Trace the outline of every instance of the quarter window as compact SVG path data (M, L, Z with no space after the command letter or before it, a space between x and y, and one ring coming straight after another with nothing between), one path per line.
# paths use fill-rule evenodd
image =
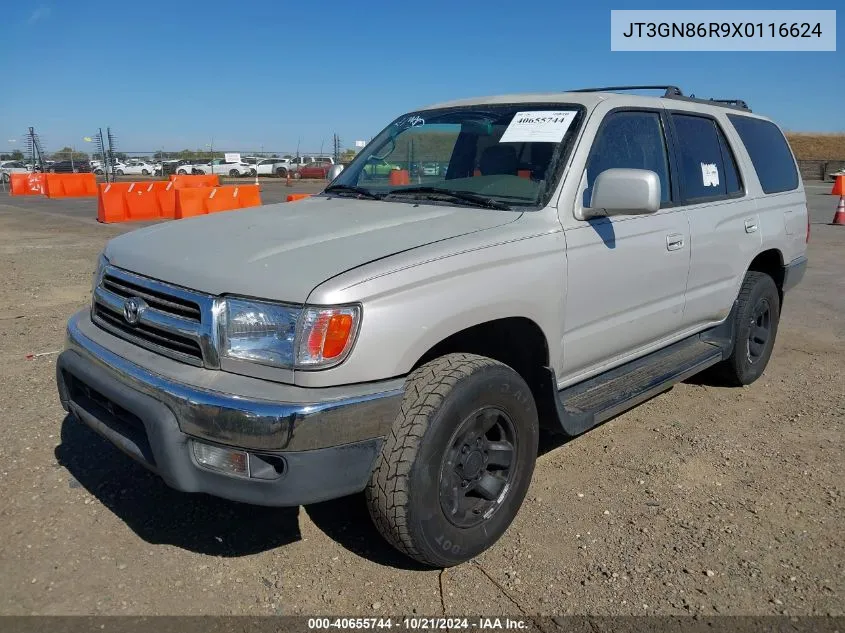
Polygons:
M799 179L792 153L781 131L771 122L746 116L736 115L728 115L729 119L738 133L749 154L764 193L770 194L793 190L798 187Z
M643 112L623 111L610 114L603 122L593 146L587 165L587 188L584 195L584 207L589 206L593 184L600 173L610 168L629 168L650 170L656 173L660 179L662 204L671 201L671 187L668 157L660 115L654 112Z
M734 196L741 192L741 184L734 159L727 142L715 120L699 116L672 114L679 152L682 194L685 200Z

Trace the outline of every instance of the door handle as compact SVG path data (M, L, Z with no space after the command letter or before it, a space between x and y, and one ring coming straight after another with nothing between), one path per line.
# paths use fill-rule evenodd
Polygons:
M756 219L747 219L744 221L745 233L752 233L758 231L758 224Z
M667 250L671 251L676 250L683 249L685 242L683 234L671 234L666 236L666 240Z

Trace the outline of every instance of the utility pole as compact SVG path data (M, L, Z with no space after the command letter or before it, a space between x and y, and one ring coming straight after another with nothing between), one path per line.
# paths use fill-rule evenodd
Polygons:
M340 162L340 149L341 141L339 136L335 133L333 136L333 157L336 164Z
M107 127L108 150L109 158L109 166L112 171L112 181L116 181L116 168L114 155L115 151L116 142L114 137L111 131L110 127Z

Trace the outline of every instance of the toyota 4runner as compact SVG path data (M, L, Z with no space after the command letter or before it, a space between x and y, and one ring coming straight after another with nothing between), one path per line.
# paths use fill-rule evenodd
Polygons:
M793 156L779 128L741 103L694 99L669 86L661 98L626 94L619 88L461 100L403 114L384 129L322 193L302 201L160 224L111 239L95 268L91 306L71 317L56 374L64 408L179 490L272 506L307 504L364 491L377 529L399 550L430 566L447 566L468 560L492 545L514 520L533 475L540 427L576 436L708 367L737 386L760 378L773 351L784 294L804 275L809 227L805 195ZM420 162L443 165L436 173L409 169ZM382 174L368 167L386 161L399 168Z

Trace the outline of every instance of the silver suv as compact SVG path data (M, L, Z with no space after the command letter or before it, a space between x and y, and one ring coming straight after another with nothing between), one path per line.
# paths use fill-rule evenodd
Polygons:
M804 275L809 228L805 196L793 156L778 126L736 102L698 101L669 86L661 98L623 94L619 88L453 101L403 115L386 127L322 193L302 201L167 223L121 235L108 243L94 275L92 304L69 320L66 349L58 361L58 387L64 408L178 489L273 506L306 504L364 491L377 528L397 549L430 566L449 566L472 558L493 544L508 528L521 504L533 474L540 428L575 436L707 368L734 385L752 384L763 372L773 350L784 294ZM443 166L433 173L411 167L430 162Z

